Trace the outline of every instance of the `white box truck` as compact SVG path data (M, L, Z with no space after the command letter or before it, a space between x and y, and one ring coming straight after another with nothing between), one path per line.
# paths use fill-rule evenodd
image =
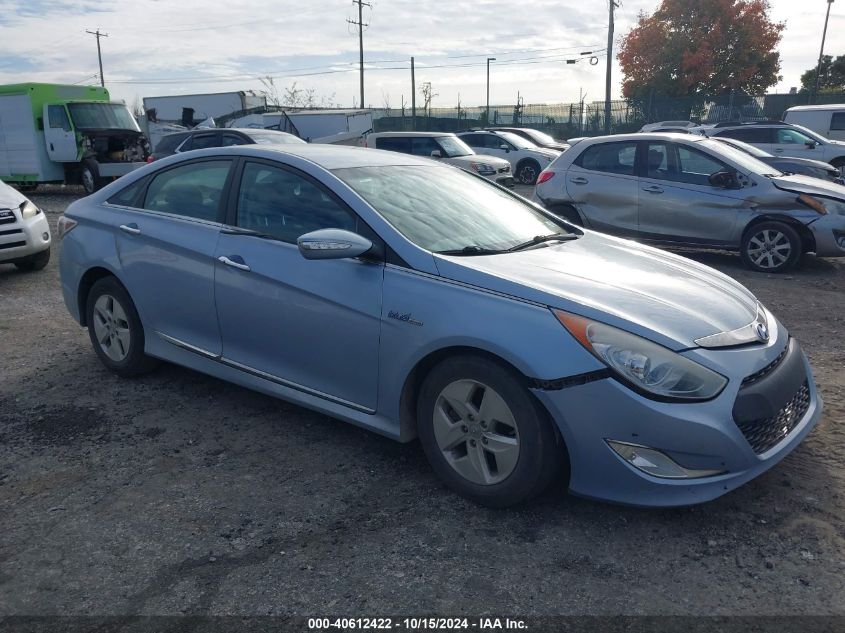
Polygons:
M784 116L784 122L805 127L829 139L845 141L845 104L797 106L788 109Z
M124 103L111 101L107 89L98 87L35 83L0 86L0 179L23 189L33 189L40 183L55 183L82 184L87 193L92 193L108 182L145 164L149 153L149 145L134 118Z

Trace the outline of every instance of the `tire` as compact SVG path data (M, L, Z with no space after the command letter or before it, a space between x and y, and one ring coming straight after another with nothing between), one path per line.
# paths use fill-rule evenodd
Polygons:
M505 507L529 500L546 489L565 461L561 458L556 433L547 415L533 398L514 372L484 357L467 355L444 360L433 368L423 381L418 397L417 412L418 433L426 456L436 474L452 489L471 500L490 507Z
M33 192L37 190L39 183L33 183L29 184L21 184L17 185L17 189L21 192Z
M541 171L540 164L535 160L531 159L527 159L518 164L517 168L516 177L519 182L524 185L534 185Z
M567 205L563 205L559 206L552 206L549 210L550 212L576 226L583 227L583 222L578 212L574 207Z
M91 195L97 191L102 187L102 181L99 175L99 171L96 162L90 159L83 161L80 174L81 183L87 195Z
M752 226L745 231L741 244L741 256L744 264L749 268L758 272L781 273L791 269L799 260L803 251L802 241L798 233L787 223L776 221L764 221Z
M50 260L50 248L28 257L27 259L20 261L14 263L18 270L28 272L41 270L46 267Z
M841 157L839 158L833 159L830 163L832 166L838 169L845 174L845 157Z
M86 302L86 321L93 349L107 369L122 377L133 377L150 371L157 365L157 361L144 353L144 331L136 309L128 293L114 277L106 277L95 282L88 295Z

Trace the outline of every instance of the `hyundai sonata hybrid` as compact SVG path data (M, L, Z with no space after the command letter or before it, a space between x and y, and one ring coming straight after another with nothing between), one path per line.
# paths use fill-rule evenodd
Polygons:
M88 330L93 347L105 367L122 376L140 375L162 359L302 405L402 441L418 438L435 472L457 492L487 505L505 506L528 499L564 476L572 493L626 504L660 506L693 504L718 497L769 469L798 445L818 420L822 405L805 355L784 326L743 286L712 269L679 256L575 226L479 176L414 156L362 148L303 145L281 149L247 146L203 150L156 161L70 206L58 225L63 239L60 266L64 300L73 317Z

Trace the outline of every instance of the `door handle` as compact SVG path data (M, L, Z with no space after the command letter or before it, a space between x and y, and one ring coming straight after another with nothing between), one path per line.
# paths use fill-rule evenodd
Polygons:
M664 189L658 186L651 186L649 187L643 188L643 191L650 193L656 194L660 194L664 192Z
M53 143L50 143L50 150L55 152L54 147Z
M251 268L243 262L243 259L239 256L233 256L233 259L226 256L220 256L217 260L224 264L238 269L247 272L251 271Z
M570 182L574 184L587 184L589 183L588 179L581 177L575 177L570 179Z
M779 148L774 150L776 154L777 153L783 153L784 150L781 148Z
M141 231L135 223L132 223L128 225L120 225L119 229L126 233L133 235L137 235L141 234Z

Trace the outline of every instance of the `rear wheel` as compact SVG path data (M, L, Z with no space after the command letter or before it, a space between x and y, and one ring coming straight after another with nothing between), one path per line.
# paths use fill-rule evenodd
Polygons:
M15 266L21 271L36 271L41 270L46 267L50 260L50 248L28 257L27 259L21 261L15 262Z
M425 453L435 472L455 491L479 503L493 507L505 507L530 499L544 490L557 472L562 461L557 448L556 436L550 421L514 373L493 361L477 356L463 356L443 361L430 372L422 384L418 400L418 431Z
M92 194L101 188L102 182L99 175L99 171L96 164L93 160L88 159L83 162L80 176L83 187L87 195Z
M746 230L742 240L741 249L741 254L744 264L753 270L760 272L779 273L787 271L796 264L802 253L802 241L796 230L784 222L769 221L757 224Z
M519 182L524 185L534 185L540 173L541 168L538 162L532 159L528 159L518 164L516 176Z
M103 364L111 371L123 377L130 377L145 373L156 367L157 361L144 353L145 336L137 311L128 293L117 281L114 277L106 277L97 281L92 287L87 298L86 307L86 320L91 341L95 351Z

